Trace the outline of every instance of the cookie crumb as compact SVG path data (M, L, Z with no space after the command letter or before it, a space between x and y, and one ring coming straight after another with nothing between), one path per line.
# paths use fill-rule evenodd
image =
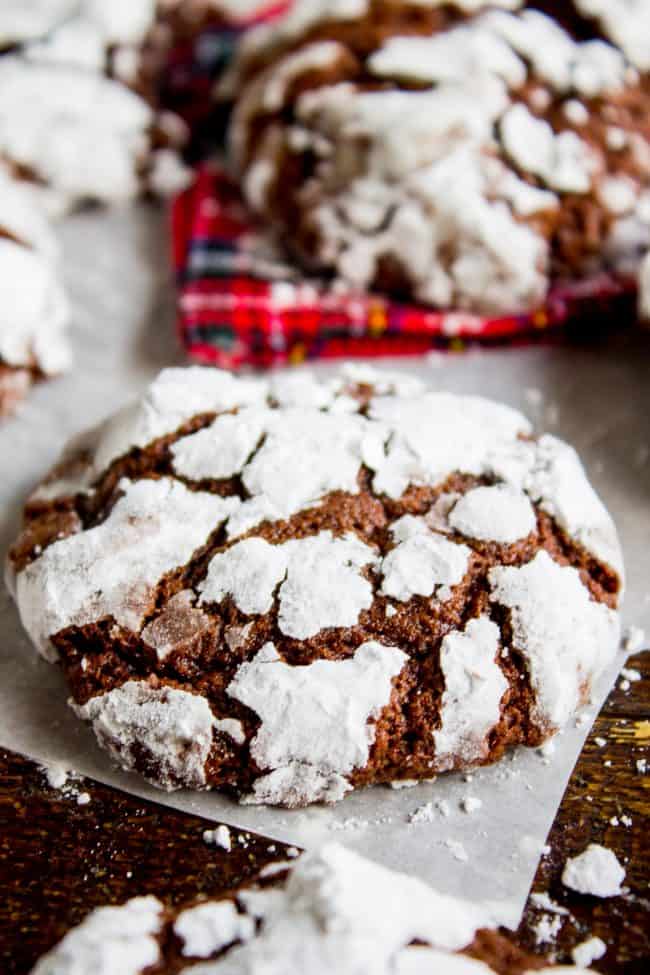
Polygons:
M57 762L46 763L41 764L41 768L45 775L48 784L50 788L58 790L62 789L68 782L70 771L63 763Z
M641 674L639 670L632 668L622 668L621 673L626 680L630 682L636 682L641 680Z
M448 839L445 841L445 845L455 859L460 862L467 862L469 858L467 853L462 843L459 841Z
M549 914L543 914L533 927L536 944L539 945L551 942L555 940L562 926L563 922L562 917L557 914L553 915Z
M464 812L470 814L475 812L482 808L483 802L478 797L469 796L461 800L460 806Z
M558 904L550 897L548 893L542 892L540 893L532 893L530 899L533 905L540 910L542 909L554 914L568 916L570 912L568 909Z
M205 843L209 845L214 845L230 853L232 846L232 839L230 830L226 825L221 825L214 829L208 829L203 831L202 838Z
M621 895L621 885L625 875L625 871L613 851L598 844L591 843L581 854L566 861L562 876L562 883L567 887L581 893L603 898L614 897Z
M644 758L636 760L636 769L638 774L646 774L647 770L647 759Z
M624 632L622 644L624 650L631 654L638 652L643 648L646 641L645 631L641 627L630 625Z
M578 944L571 952L571 956L575 965L585 968L589 966L594 960L598 960L606 953L607 947L605 943L598 936L593 936Z

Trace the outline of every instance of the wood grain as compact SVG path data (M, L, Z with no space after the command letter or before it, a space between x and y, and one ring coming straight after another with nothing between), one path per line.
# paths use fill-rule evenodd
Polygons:
M109 788L86 781L74 791L87 791L91 800L86 806L49 788L39 767L15 754L0 750L0 972L4 975L26 975L38 956L97 905L122 902L135 894L152 893L173 904L198 895L227 891L254 877L264 864L287 855L283 845L234 830L231 854L203 842L204 820L136 799ZM644 675L626 691L614 689L598 718L569 785L549 838L550 853L542 859L533 890L547 893L569 911L552 943L539 943L538 934L544 913L530 902L514 941L538 954L551 954L559 961L570 961L570 949L590 935L598 935L608 946L606 955L591 966L609 975L649 975L650 962L650 654L635 657L629 664ZM573 893L562 886L560 878L565 859L582 851L589 842L600 842L612 849L626 866L625 895L604 901ZM647 758L649 774L640 774L635 762ZM631 826L623 825L622 816L631 817Z

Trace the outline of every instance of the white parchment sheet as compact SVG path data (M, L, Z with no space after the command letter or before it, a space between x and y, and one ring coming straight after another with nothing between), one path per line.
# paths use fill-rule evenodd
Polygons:
M419 876L445 891L499 903L498 918L516 926L548 831L589 728L614 679L617 667L604 677L585 720L563 732L550 756L523 749L497 766L468 777L450 776L410 789L375 788L351 795L335 807L293 812L238 805L215 794L161 793L134 777L114 770L91 736L66 707L66 691L57 669L38 659L22 631L13 605L4 590L0 598L0 744L39 760L61 760L79 772L142 797L306 847L334 838L385 864ZM17 417L0 426L0 544L3 554L16 532L21 501L57 455L69 435L97 421L144 385L162 366L182 361L174 339L173 294L168 280L167 237L164 216L144 206L119 212L82 214L67 221L63 229L67 281L74 305L75 370L63 379L38 387ZM426 374L440 389L493 396L524 410L543 428L557 433L577 445L595 484L616 519L624 544L628 576L624 621L650 629L650 343L649 337L617 338L606 347L505 349L391 362L386 365ZM409 823L412 812L433 801L429 822ZM483 804L472 813L461 810L462 800L472 797ZM435 806L445 799L448 816Z

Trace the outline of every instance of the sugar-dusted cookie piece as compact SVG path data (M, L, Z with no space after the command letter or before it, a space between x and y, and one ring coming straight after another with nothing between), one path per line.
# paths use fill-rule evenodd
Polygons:
M543 959L525 954L495 929L486 908L445 895L420 881L382 867L337 844L329 844L318 852L303 854L298 860L270 865L275 868L255 886L244 887L226 897L166 908L155 896L135 897L122 906L97 908L35 965L31 975L57 975L67 973L114 975L136 975L153 970L168 975L185 972L197 975L217 975L231 973L300 975L307 970L314 975L354 975L362 971L380 975L416 973L423 975L527 975L540 970L551 975L555 968L545 967ZM585 975L585 969L564 966L556 970L565 975Z

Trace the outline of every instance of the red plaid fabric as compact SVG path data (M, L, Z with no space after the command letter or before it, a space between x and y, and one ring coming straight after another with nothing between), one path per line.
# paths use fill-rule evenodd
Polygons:
M181 341L190 356L198 362L234 369L247 365L261 367L321 358L420 354L438 348L457 350L472 342L490 343L556 340L578 329L581 334L597 334L600 324L631 321L634 303L634 283L606 274L574 286L554 288L544 306L525 314L484 317L460 311L435 311L422 306L397 303L376 294L341 293L333 284L309 278L289 264L266 232L251 219L235 186L218 166L207 163L198 169L194 184L176 199L173 209L173 248L178 287L178 324Z

